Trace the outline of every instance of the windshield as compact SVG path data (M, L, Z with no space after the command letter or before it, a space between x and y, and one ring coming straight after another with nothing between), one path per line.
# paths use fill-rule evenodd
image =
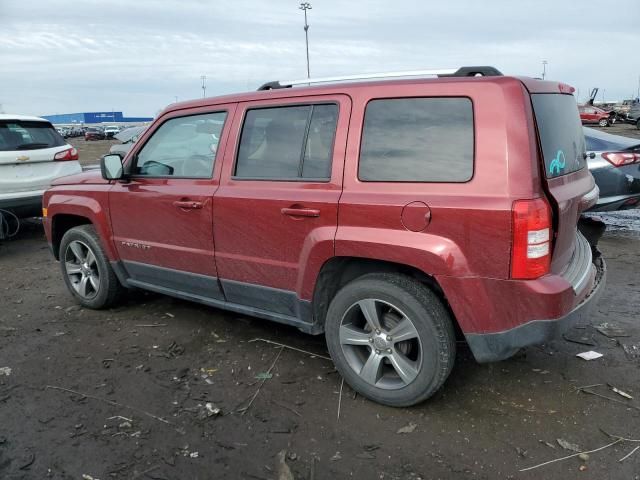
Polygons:
M47 122L37 121L11 120L2 120L0 123L0 151L7 151L30 150L49 148L61 146L65 144L63 137Z
M576 102L572 95L558 94L532 94L531 96L538 129L547 178L556 177L580 170L586 165L586 149L584 136Z

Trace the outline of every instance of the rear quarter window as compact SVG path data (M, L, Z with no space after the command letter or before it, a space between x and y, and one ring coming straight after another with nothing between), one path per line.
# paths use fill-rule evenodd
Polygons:
M472 178L474 165L474 127L472 102L469 98L461 97L406 98L371 100L366 107L359 164L359 179L363 181L384 182L466 182Z
M583 130L575 98L571 95L561 94L548 94L532 94L531 96L547 178L552 178L564 175L580 170L586 166L586 148Z

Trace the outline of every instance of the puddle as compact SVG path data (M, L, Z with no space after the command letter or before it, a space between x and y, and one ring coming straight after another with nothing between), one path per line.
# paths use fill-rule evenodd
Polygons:
M595 212L589 215L599 217L604 221L607 226L606 234L610 235L627 236L636 238L640 238L640 209L631 209L627 210L614 212Z

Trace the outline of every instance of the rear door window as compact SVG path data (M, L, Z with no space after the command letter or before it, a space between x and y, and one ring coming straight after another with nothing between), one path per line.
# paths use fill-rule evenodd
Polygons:
M56 131L50 123L41 121L7 120L0 120L0 151L12 151L33 150L57 147L65 145L65 141L61 135Z
M582 127L575 98L571 95L561 94L531 94L539 136L547 179L569 174L584 168L586 164L586 146Z
M338 106L334 104L312 104L270 108L251 109L247 111L243 125L235 170L235 177L249 179L295 180L299 179L326 180L330 178L333 153L333 146L338 116Z
M406 182L466 182L472 178L474 166L474 127L472 103L470 99L461 97L447 97L445 98L408 98L371 100L366 107L359 165L359 179L365 181Z

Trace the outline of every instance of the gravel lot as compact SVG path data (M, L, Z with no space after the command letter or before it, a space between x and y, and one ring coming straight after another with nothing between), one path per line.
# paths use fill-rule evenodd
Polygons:
M638 270L640 239L634 232L640 216L638 210L626 212L632 223L607 232L600 245L609 266L607 290L590 324L573 330L567 338L524 350L508 361L487 365L477 365L462 342L453 372L443 389L427 403L406 410L382 407L355 395L340 379L327 356L323 337L311 337L283 326L141 291L132 292L120 307L105 311L79 309L65 289L59 266L50 255L39 222L27 221L16 238L0 244L0 270L4 279L0 293L0 479L281 479L277 452L286 451L285 460L297 479L375 478L382 479L568 479L640 479L640 450L622 462L618 461L639 445L625 440L582 459L576 457L525 472L519 470L575 453L557 442L575 444L582 450L593 450L615 441L602 431L628 438L640 439L640 327L638 320L640 297ZM98 158L100 142L90 142L80 155L85 165ZM589 349L602 353L605 357L587 362L574 355ZM593 328L605 323L620 329L612 339ZM264 342L265 338L301 350L293 350ZM612 385L634 397L630 400L612 390ZM576 387L595 384L587 395Z

